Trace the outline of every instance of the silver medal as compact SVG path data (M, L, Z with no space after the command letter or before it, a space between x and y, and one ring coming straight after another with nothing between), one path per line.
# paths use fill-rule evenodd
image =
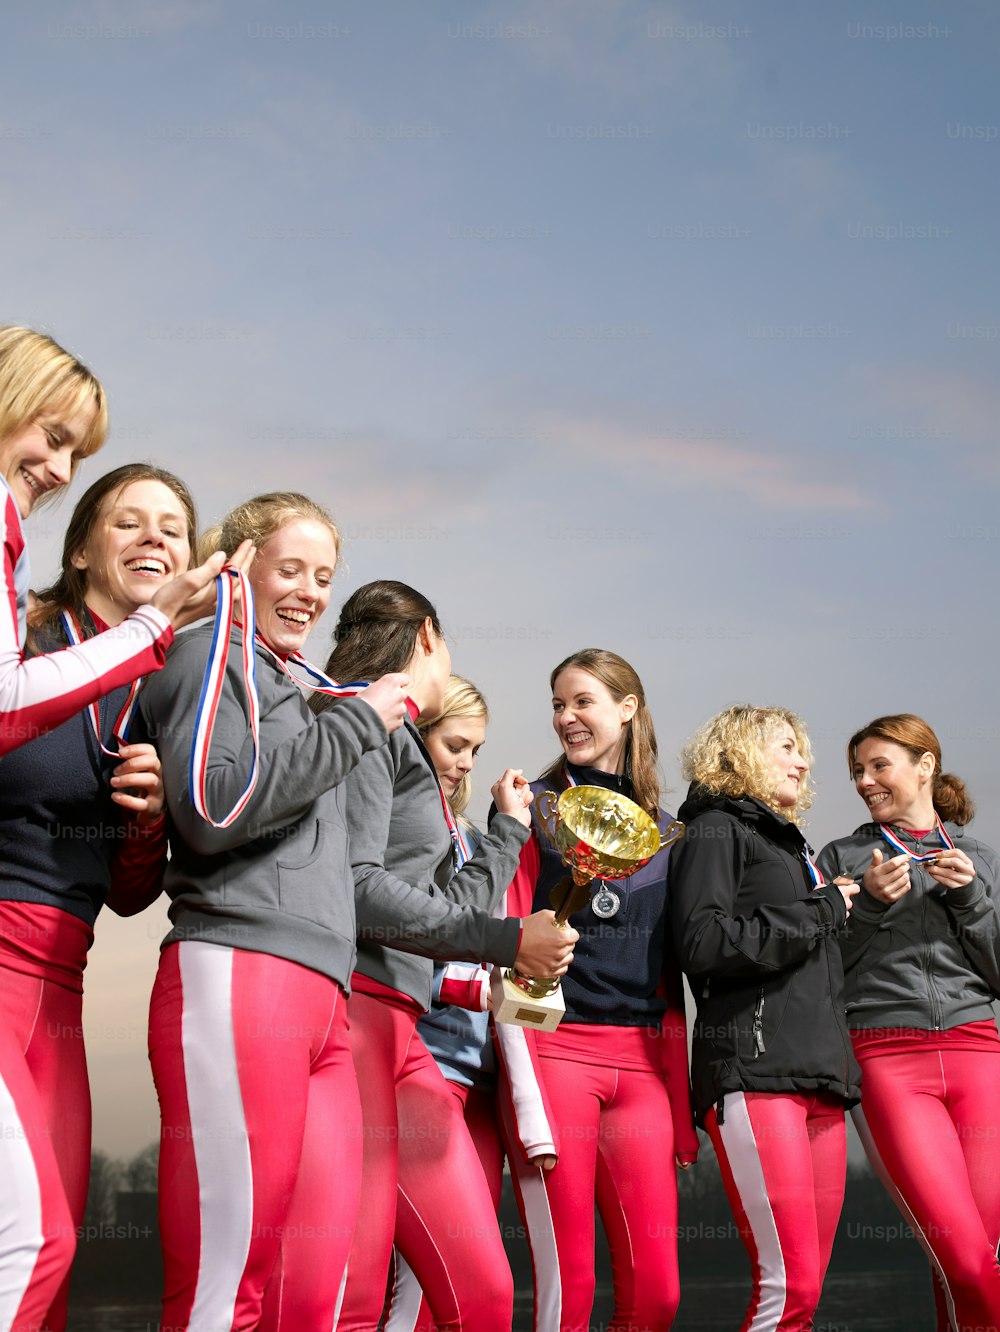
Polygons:
M595 915L602 919L607 919L616 915L621 905L621 898L606 883L602 883L601 887L591 900L591 907Z

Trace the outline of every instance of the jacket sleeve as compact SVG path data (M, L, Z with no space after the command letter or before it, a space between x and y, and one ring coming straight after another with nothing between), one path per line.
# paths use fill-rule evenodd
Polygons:
M1000 918L997 895L1000 878L1000 859L992 849L980 845L972 858L977 872L972 882L964 887L947 890L941 898L953 924L955 936L972 969L982 978L996 996L1000 998Z
M558 1154L558 1132L545 1090L538 1057L535 1032L514 1025L493 1023L494 1041L501 1073L500 1091L505 1129L511 1147L520 1151L522 1158L529 1163L538 1158ZM521 851L517 868L507 892L507 908L520 917L532 912L534 893L541 863L536 835L533 831Z
M174 631L168 620L151 605L141 606L116 627L75 646L23 660L14 570L23 550L23 537L14 500L5 486L0 485L0 536L3 546L3 589L0 598L0 756L54 728L97 699L140 676L160 670Z
M825 846L817 859L817 864L826 879L831 880L839 875L848 875L860 884L860 892L853 898L852 907L845 926L838 937L845 974L858 966L893 904L884 903L868 893L862 882L864 871L871 860L872 845L866 846L857 845L850 839L841 839Z
M444 891L433 883L425 887L408 883L385 868L385 853L390 839L397 766L396 746L388 745L366 755L345 782L347 820L354 876L358 937L388 947L444 961L463 960L512 964L520 943L520 921L513 919L498 920L484 910L457 902L485 888L491 879L490 855L506 861L508 868L498 874L511 873L518 850L528 832L514 819L504 817L505 828L484 839L477 854L452 878Z
M191 800L190 761L195 719L209 647L209 635L197 632L180 636L164 671L144 685L139 704L148 735L160 753L169 812L178 834L195 853L207 856L222 853L285 827L301 815L324 791L340 783L366 752L386 745L387 732L375 711L358 698L347 699L290 734L284 724L270 725L271 715L295 700L295 686L263 677L260 682L259 773L254 793L238 818L228 828L215 828L198 814ZM231 809L245 788L252 768L252 737L240 666L230 651L207 768L206 795L208 809L217 819Z
M746 832L734 817L712 809L691 819L671 866L672 924L680 963L685 972L697 976L750 979L796 967L820 940L842 926L846 913L843 897L835 886L828 884L800 900L775 904L760 902L745 912L737 911L737 898L746 862Z
M689 1073L688 1030L681 973L671 953L668 939L665 946L662 985L667 1004L661 1023L662 1061L667 1087L674 1132L674 1149L677 1160L686 1165L698 1161L699 1141L695 1126Z
M167 858L167 821L164 815L151 824L143 825L132 819L122 821L128 832L118 847L111 866L111 881L105 905L122 917L137 914L156 901L162 890Z
M489 1012L490 971L480 964L464 962L450 962L435 966L431 996L432 1000L470 1011L479 1012Z

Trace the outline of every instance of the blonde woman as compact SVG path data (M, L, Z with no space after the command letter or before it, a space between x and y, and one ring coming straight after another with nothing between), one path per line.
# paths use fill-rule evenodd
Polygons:
M149 1050L161 1110L160 1228L164 1257L163 1328L331 1328L359 1201L361 1126L357 1084L348 1038L345 1001L355 957L354 895L342 781L364 754L383 747L405 716L404 674L379 679L333 711L314 717L292 672L307 667L300 650L329 601L340 539L330 515L304 495L280 491L255 497L229 513L216 536L227 552L250 540L258 550L248 575L254 598L255 623L249 624L259 704L259 779L238 817L226 819L248 788L255 744L253 717L238 664L244 629L231 629L212 738L200 773L192 756L207 665L216 660L213 625L196 626L176 642L163 669L140 694L141 715L160 752L171 828L171 857L165 879L173 928L164 940L150 1007ZM196 811L199 789L218 824Z
M417 1031L447 1080L449 1092L457 1101L482 1166L495 1207L499 1208L502 1186L504 1153L497 1111L497 1071L488 1011L489 971L479 963L446 962L434 966L431 1007L417 1022ZM481 835L464 816L471 797L471 773L486 737L489 713L485 698L472 682L454 674L447 683L441 708L417 720L418 730L457 823L462 862L476 851ZM396 1251L392 1305L385 1332L431 1332L435 1326L416 1277L403 1256ZM506 914L502 900L494 914Z
M845 1108L859 1099L859 1076L844 1018L843 972L837 938L858 887L844 877L827 883L816 868L798 822L811 803L808 778L813 756L802 720L786 709L734 706L716 715L698 732L684 751L684 770L692 785L678 815L688 825L671 869L673 922L681 959L699 1008L691 1058L696 1117L712 1138L729 1200L751 1260L753 1286L743 1331L811 1329L842 1206L846 1170Z

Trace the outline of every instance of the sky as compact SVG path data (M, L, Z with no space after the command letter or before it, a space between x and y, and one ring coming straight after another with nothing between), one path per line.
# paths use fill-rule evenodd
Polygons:
M582 646L608 647L629 659L643 678L657 726L668 806L684 795L678 752L699 723L734 701L790 706L804 716L815 746L817 798L806 829L816 847L861 823L864 811L847 778L843 744L852 731L883 712L917 711L939 731L946 769L962 774L983 811L974 827L988 843L1000 840L995 587L1000 546L997 364L998 10L984 0L843 3L514 0L506 4L413 1L44 0L3 12L2 321L44 328L88 362L108 386L113 427L104 451L84 465L68 499L28 523L36 587L49 581L73 499L102 471L141 458L169 467L191 484L206 524L255 491L296 488L329 505L344 535L344 560L310 655L323 662L339 602L372 577L404 578L437 604L456 666L486 691L494 717L478 775L480 814L490 782L509 763L535 775L554 754L547 676L557 661ZM147 1001L166 915L157 908L126 922L102 915L87 977L87 1019L97 1147L127 1156L157 1135L157 1115L144 1052Z

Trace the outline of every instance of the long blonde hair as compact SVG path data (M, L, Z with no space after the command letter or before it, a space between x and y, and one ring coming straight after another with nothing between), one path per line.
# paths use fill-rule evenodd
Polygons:
M735 705L715 715L693 736L682 752L683 775L715 795L755 797L792 822L798 824L801 814L811 806L812 796L807 773L801 776L796 806L781 806L776 799L777 781L771 762L763 750L767 741L783 724L792 728L802 759L812 767L812 751L804 724L796 714L784 708Z
M250 498L230 511L221 522L205 532L200 543L201 559L206 559L215 551L221 549L231 556L244 540L250 539L259 551L272 535L288 523L300 519L317 522L331 530L339 558L340 534L331 516L320 504L297 492L270 492Z
M423 736L445 721L459 717L473 717L489 724L489 713L486 699L476 685L463 677L452 674L446 686L441 711L434 716L420 717L417 723L418 729ZM466 773L449 802L455 814L461 816L467 807L471 797L471 774Z

